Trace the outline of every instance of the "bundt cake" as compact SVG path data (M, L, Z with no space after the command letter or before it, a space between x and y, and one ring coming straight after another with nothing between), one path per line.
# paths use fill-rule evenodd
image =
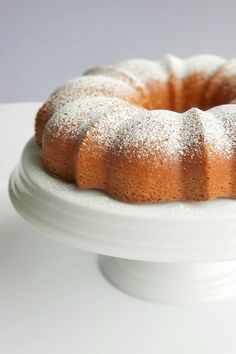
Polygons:
M55 91L37 113L35 128L36 141L42 149L43 164L47 171L68 182L75 182L79 188L90 188L101 189L114 198L129 202L154 202L176 200L188 200L197 201L213 199L219 197L236 197L236 104L236 59L227 61L219 57L207 55L201 55L182 60L173 56L167 56L160 60L154 61L138 59L123 61L114 66L100 67L89 70L84 75L69 81Z

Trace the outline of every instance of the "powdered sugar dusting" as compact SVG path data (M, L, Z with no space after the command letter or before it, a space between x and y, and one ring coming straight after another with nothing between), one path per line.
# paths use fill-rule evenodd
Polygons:
M234 145L232 139L232 134L236 133L235 127L230 136L226 128L226 124L227 118L229 114L229 110L227 106L219 106L212 109L201 113L201 122L203 130L204 138L204 143L206 144L206 148L209 154L213 153L216 154L222 154L227 157L230 157L232 154ZM236 106L234 106L234 115L236 119Z
M113 102L110 102L107 106L107 110L101 114L99 114L100 118L96 121L92 128L87 132L87 137L92 137L96 142L106 146L112 147L114 143L115 138L120 126L126 122L127 123L132 120L138 115L143 115L147 111L142 108L133 106L123 101L117 101L113 100Z
M162 69L161 65L157 62L152 61L143 59L131 59L133 60L128 60L118 63L118 67L124 68L125 69L138 79L140 80L146 85L151 82L156 81L160 81L162 82L167 80L168 76L166 72Z
M117 154L123 153L131 148L136 150L135 152L139 158L144 158L151 153L166 152L170 155L176 155L176 152L180 150L180 143L181 145L179 130L180 132L180 125L179 114L174 112L163 110L157 111L147 111L143 114L139 114L120 125L116 138L114 142L115 150Z
M135 76L140 79L145 83L156 80L162 82L167 81L171 74L172 75L183 78L193 74L194 73L200 73L206 76L211 76L221 65L225 63L225 59L217 56L211 55L204 55L194 56L187 59L183 60L175 56L168 54L161 59L155 62L153 61L138 59L129 60L118 63L118 66L124 68L130 72ZM236 71L236 64L233 65Z
M100 93L107 91L114 92L114 96L115 95L119 97L124 97L127 95L135 95L136 93L135 89L130 85L126 82L119 80L116 78L108 77L101 75L86 75L74 79L69 81L62 86L57 89L55 93L59 93L65 91L86 91L92 94L94 90L95 91L100 91Z
M101 75L118 79L119 80L127 82L130 85L136 88L140 88L145 91L145 87L142 81L136 76L135 76L129 71L122 67L114 66L108 66L106 67L96 67L89 70L84 73L84 75Z
M221 65L225 63L225 59L222 58L217 56L211 55L197 55L199 56L194 56L184 60L184 76L188 76L193 74L196 73L200 73L207 76L211 76Z
M98 121L99 123L100 134L97 135L101 142L107 140L108 133L114 132L115 128L123 119L127 119L138 111L144 110L141 108L136 108L123 100L116 98L111 98L103 96L97 97L87 97L85 96L66 104L55 112L48 122L46 128L46 133L52 139L57 137L63 135L71 139L77 139L85 135L88 130L94 122Z
M160 60L159 59L158 63L162 69L164 71L167 78L168 79L171 75L175 75L177 77L183 77L184 75L185 62L181 59L175 56L171 55L168 54Z
M193 108L182 114L164 110L152 111L146 111L145 114L136 114L136 116L120 125L114 144L116 152L124 154L128 150L132 149L138 158L144 158L151 154L158 159L161 153L162 158L175 159L184 156L188 156L193 159L196 155L202 154L206 148L208 153L223 154L228 157L232 156L233 149L236 145L236 106L231 105L217 107L210 111L204 112L196 108Z
M166 72L167 78L171 75L174 75L178 77L183 78L189 76L193 74L199 73L205 76L211 76L221 65L225 63L225 59L212 55L200 55L191 57L184 60L172 55L167 55L159 61L160 64L165 72Z
M230 77L234 75L236 75L236 59L232 59L232 60L227 61L223 67L222 67L224 74L226 77Z
M213 143L212 139L214 136L214 132L216 132L217 127L212 123L208 139L210 144L213 146L214 150L219 152L229 157L232 156L233 151L236 147L236 104L228 104L227 105L223 105L215 107L207 111L214 117L217 122L218 126L218 133L215 138ZM210 125L210 122L207 123Z

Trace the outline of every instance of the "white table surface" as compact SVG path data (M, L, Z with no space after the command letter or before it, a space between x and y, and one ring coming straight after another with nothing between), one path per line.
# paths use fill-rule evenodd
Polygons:
M39 105L35 103L0 104L0 120L1 124L0 135L0 245L0 353L7 354L70 354L74 353L103 354L191 354L236 354L236 298L217 303L191 306L171 306L154 304L133 298L115 289L103 278L98 269L96 256L64 245L50 239L37 231L18 216L9 202L7 191L8 176L19 159L23 147L33 133L33 121L35 112Z

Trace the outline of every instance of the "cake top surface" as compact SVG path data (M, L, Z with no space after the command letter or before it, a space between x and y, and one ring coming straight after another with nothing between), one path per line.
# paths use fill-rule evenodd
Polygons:
M208 146L208 153L223 154L228 157L232 156L236 142L236 109L234 104L223 105L204 111L197 108L192 108L183 113L178 113L173 111L161 109L155 110L148 110L129 103L129 98L137 94L137 88L143 87L143 91L147 90L146 83L155 80L165 81L172 75L183 79L195 73L209 77L220 69L227 75L236 73L236 60L227 61L220 57L209 55L196 56L183 60L171 55L168 55L157 61L143 59L135 59L123 61L108 69L104 68L89 71L83 76L70 80L65 84L57 89L54 95L55 112L49 120L46 127L46 131L53 138L63 134L72 139L81 139L82 144L86 144L85 136L92 139L98 144L107 144L117 154L131 151L138 158L145 158L151 155L157 158L163 156L168 159L173 159L177 157L187 155L193 157L203 152L203 145Z

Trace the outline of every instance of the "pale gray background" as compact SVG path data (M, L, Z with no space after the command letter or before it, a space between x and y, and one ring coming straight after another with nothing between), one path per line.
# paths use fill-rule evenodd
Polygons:
M184 57L199 53L211 53L229 57L236 56L236 43L235 39L236 27L236 0L218 1L202 0L194 1L182 0L178 1L164 0L113 0L109 1L51 0L0 0L0 102L42 100L58 85L67 79L78 75L87 68L99 64L113 63L121 59L132 57L139 57L156 58L168 52Z

